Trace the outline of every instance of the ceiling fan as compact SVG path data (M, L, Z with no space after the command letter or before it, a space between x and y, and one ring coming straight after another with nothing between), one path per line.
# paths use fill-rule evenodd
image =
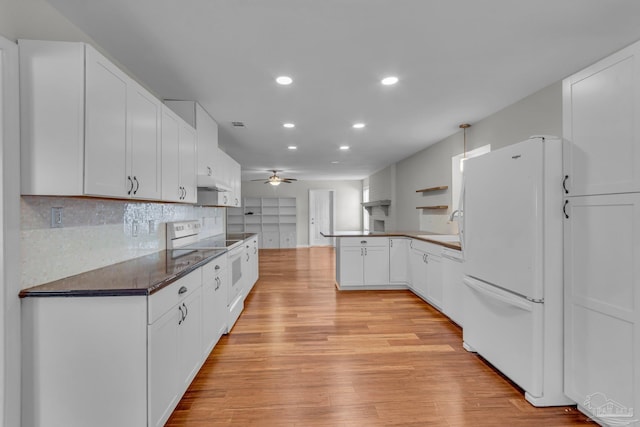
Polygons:
M281 172L282 171L275 170L271 170L273 173L273 175L269 176L264 183L268 183L274 186L278 186L282 182L286 183L290 183L294 181L297 181L297 179L291 178L287 178L281 177L277 175L277 172ZM264 179L255 179L251 181L261 181Z

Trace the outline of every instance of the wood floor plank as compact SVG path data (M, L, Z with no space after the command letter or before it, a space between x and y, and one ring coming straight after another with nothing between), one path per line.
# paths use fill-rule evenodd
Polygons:
M245 302L245 309L231 333L220 340L167 423L168 427L231 426L345 427L362 426L556 426L595 425L573 407L535 408L524 399L522 391L479 357L462 349L462 331L440 313L408 291L338 291L335 286L335 265L333 248L308 248L304 249L266 250L260 252L260 279Z

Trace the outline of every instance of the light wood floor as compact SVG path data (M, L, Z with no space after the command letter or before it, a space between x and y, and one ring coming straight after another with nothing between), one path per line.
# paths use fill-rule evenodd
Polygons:
M169 420L166 426L428 426L546 426L593 425L573 407L535 408L525 401L522 392L477 356L466 352L461 345L461 330L441 314L408 291L336 291L334 252L328 247L307 249L267 250L260 252L260 279L245 302L245 309L231 333L221 339Z

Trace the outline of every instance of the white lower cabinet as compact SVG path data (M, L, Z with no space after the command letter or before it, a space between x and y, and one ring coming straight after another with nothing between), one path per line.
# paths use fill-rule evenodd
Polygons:
M203 267L202 272L203 289L202 291L203 313L202 347L205 357L209 354L227 329L227 318L226 313L227 307L226 296L228 280L227 277L227 259L226 254L217 258Z
M149 296L26 297L22 301L23 347L23 425L32 427L59 426L71 427L152 426L164 425L226 327L228 314L226 288L226 258L218 258Z
M640 408L640 291L640 245L640 193L568 197L565 202L564 241L564 317L565 327L564 344L565 394L576 402L582 411L604 424L631 421L638 418L633 408Z
M441 246L420 241L412 240L410 246L410 278L411 288L416 294L430 303L440 310L442 306L443 288L442 265L440 253L442 249Z
M392 284L407 284L408 280L409 264L409 254L408 250L409 246L409 240L405 238L389 238L389 282Z
M387 237L370 237L366 238L342 238L338 239L338 248L340 255L338 259L337 274L337 280L341 288L376 286L388 285L389 279L389 246Z
M149 425L163 426L198 370L203 360L202 353L202 274L199 270L175 282L149 297L149 348L148 355L149 387ZM165 371L170 373L164 378Z
M442 307L443 313L460 326L463 326L464 302L467 289L463 282L463 260L461 251L445 248L443 248L442 255L442 283L443 287L442 300Z

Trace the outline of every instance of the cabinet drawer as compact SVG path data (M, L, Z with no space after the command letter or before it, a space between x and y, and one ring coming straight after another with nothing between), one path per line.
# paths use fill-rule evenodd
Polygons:
M172 307L177 304L193 292L200 288L202 283L202 272L198 269L157 292L149 297L148 302L148 323L152 325L155 321Z
M208 263L202 267L202 283L207 284L211 283L215 281L215 277L225 274L227 267L227 255L225 254L218 257L212 261Z
M340 245L343 246L388 246L388 237L344 237L340 238Z

